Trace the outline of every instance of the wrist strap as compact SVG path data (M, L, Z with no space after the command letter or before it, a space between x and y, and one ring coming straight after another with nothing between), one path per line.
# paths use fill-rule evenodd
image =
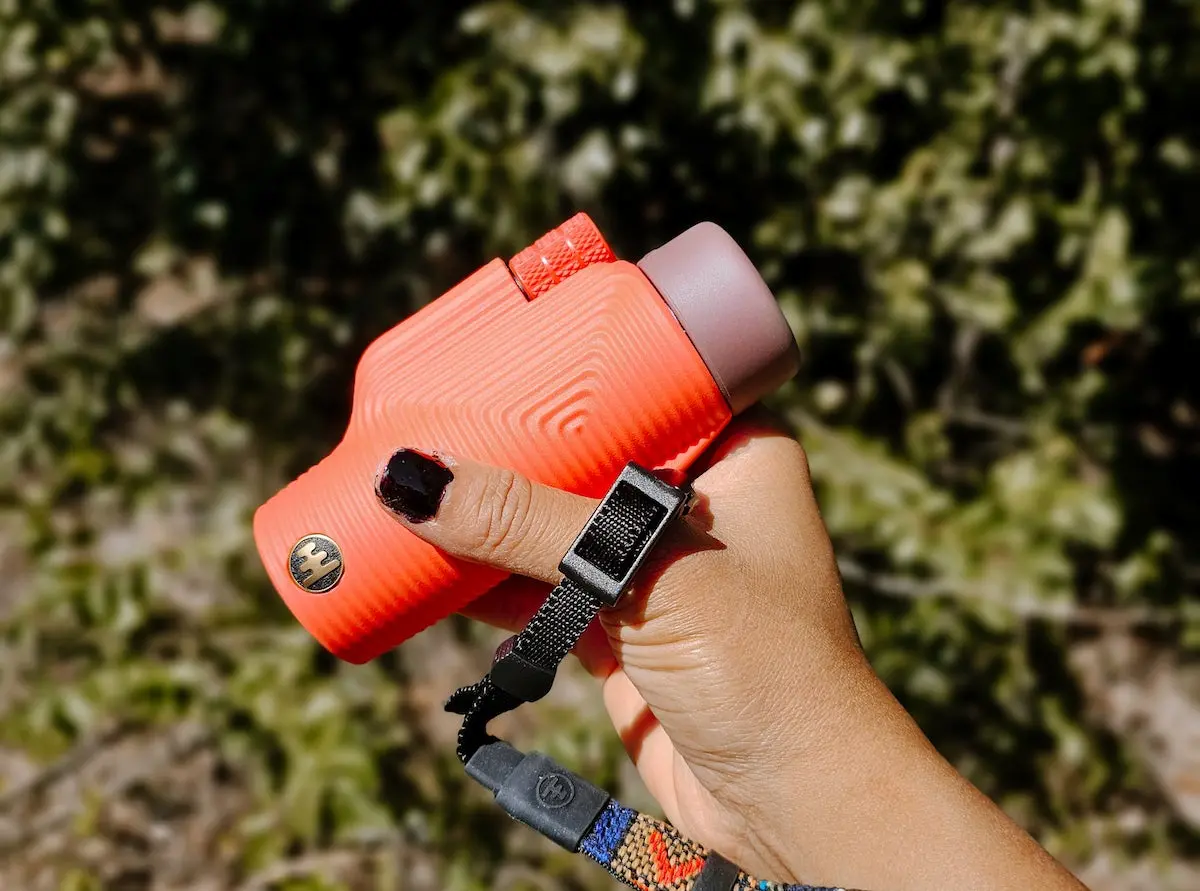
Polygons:
M593 859L624 884L643 891L674 891L687 888L691 891L847 891L847 889L795 884L788 885L759 880L748 875L721 856L680 835L674 828L658 820L610 801L589 835L583 842L580 851Z
M539 700L550 691L558 667L602 608L616 605L668 526L691 506L691 489L672 487L634 463L627 465L560 564L565 579L550 594L523 631L500 644L490 672L476 684L458 689L446 703L447 710L464 716L456 750L469 775L491 791L499 804L509 815L571 851L586 854L625 884L640 891L845 891L804 885L784 885L754 879L718 855L685 838L667 824L620 805L605 792L538 752L525 754L487 733L490 721L524 703Z
M564 579L549 595L522 632L500 644L490 672L479 683L457 690L446 703L446 710L465 716L459 735L457 754L465 765L480 746L496 741L486 731L488 722L526 702L538 701L551 690L558 666L574 647L603 606L615 606L667 527L691 505L691 490L672 487L632 462L627 465L560 563Z

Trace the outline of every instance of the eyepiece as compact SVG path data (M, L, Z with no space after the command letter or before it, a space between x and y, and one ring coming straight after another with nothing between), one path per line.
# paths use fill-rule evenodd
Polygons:
M742 411L793 377L799 369L800 355L795 339L772 293L750 259L730 235L714 223L706 222L696 225L644 257L637 265L656 287L695 346L735 413Z

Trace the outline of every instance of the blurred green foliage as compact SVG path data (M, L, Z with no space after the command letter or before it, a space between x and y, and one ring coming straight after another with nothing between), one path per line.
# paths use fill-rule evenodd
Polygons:
M1131 634L1185 660L1199 650L1200 432L1200 7L1187 1L677 0L666 2L255 0L239 3L0 0L0 741L47 763L115 723L200 721L254 800L227 836L239 875L334 846L370 846L398 831L430 853L444 889L488 888L499 865L520 856L572 887L607 887L592 870L575 874L506 828L424 732L403 654L361 668L334 664L296 627L266 583L249 539L249 513L282 482L326 453L342 431L357 354L373 337L495 255L511 254L576 210L591 212L621 254L637 256L701 218L719 221L747 246L779 294L807 357L804 376L775 402L804 439L865 642L879 670L942 750L1052 848L1078 866L1102 857L1196 859L1200 841L1149 768L1085 697L1071 652L1102 634ZM589 744L600 725L556 723L543 742L617 782L614 748ZM315 875L284 876L270 888L338 888ZM62 888L106 888L64 867Z

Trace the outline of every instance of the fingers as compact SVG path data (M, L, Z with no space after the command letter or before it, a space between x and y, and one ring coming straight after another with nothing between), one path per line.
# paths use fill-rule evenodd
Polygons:
M813 488L807 457L801 444L767 414L757 414L737 421L728 428L710 451L708 464L696 481L696 488L719 502L730 519L748 521L754 525L785 528L790 524L799 523L804 535L823 541L826 535Z
M723 430L714 443L709 447L692 468L693 473L701 474L751 442L766 439L782 439L794 441L794 436L785 420L775 413L760 405L756 405L745 411Z
M559 563L598 505L596 501L532 482L522 475L478 463L402 449L393 454L377 479L377 493L382 505L417 536L452 555L548 583L557 583L561 578Z
M763 408L755 407L729 425L705 454L703 466L696 469L703 475L725 476L734 474L743 481L763 482L784 475L788 484L810 485L807 460L801 445L782 419Z

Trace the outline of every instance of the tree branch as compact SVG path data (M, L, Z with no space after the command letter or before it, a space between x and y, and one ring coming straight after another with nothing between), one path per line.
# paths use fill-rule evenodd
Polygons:
M1051 621L1073 626L1096 627L1128 627L1142 625L1161 626L1200 622L1200 604L1182 603L1175 607L1149 605L1133 607L1096 607L1066 602L1049 602L1028 598L998 601L993 597L971 589L970 585L956 585L944 579L920 580L898 575L873 572L850 558L839 558L838 563L843 580L862 586L884 596L912 601L939 598L968 603L997 605L1023 621Z

